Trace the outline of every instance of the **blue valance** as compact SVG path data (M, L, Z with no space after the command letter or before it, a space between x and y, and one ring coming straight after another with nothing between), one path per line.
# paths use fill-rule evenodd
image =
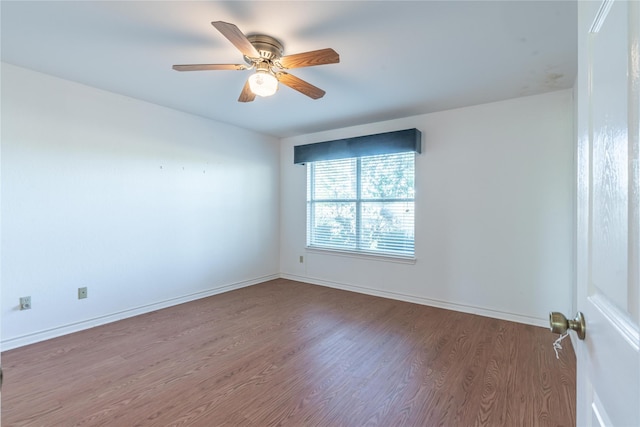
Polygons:
M296 146L294 148L294 164L303 164L308 162L358 157L407 152L412 152L421 153L421 132L415 128L410 129L357 137L322 142Z

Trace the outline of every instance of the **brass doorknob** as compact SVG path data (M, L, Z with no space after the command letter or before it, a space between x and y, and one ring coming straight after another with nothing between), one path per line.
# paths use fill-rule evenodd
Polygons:
M569 329L574 330L580 340L584 340L586 333L586 326L584 316L582 312L577 313L574 319L567 319L562 313L556 312L552 312L549 314L550 328L551 332L561 334L565 333Z

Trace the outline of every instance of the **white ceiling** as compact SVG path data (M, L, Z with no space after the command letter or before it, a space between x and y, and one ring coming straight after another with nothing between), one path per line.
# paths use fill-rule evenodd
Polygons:
M575 1L290 1L282 2L260 1L121 1L1 1L1 55L2 61L88 85L275 136L283 137L485 103L572 87L576 71L577 6ZM285 86L275 96L244 104L236 101L250 71L216 71L176 72L170 67L174 64L203 63L242 63L242 55L209 23L219 20L234 23L245 33L266 33L284 42L285 55L330 47L340 54L341 63L291 70L291 73L327 91L325 97L315 101Z

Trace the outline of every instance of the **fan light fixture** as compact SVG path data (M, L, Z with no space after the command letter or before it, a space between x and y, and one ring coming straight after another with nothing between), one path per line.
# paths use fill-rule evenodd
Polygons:
M273 95L277 91L278 87L278 80L274 75L267 71L263 71L259 70L254 74L249 77L249 85L251 90L254 94L259 96L266 97Z
M283 46L280 41L270 36L262 34L245 35L236 25L221 21L215 21L210 23L242 53L246 64L191 64L173 65L173 69L177 71L224 70L247 70L254 69L255 73L248 78L243 87L237 102L253 102L257 96L266 97L275 94L280 83L313 99L319 99L325 95L325 91L289 73L288 70L297 68L339 63L339 54L332 49L328 48L283 56Z

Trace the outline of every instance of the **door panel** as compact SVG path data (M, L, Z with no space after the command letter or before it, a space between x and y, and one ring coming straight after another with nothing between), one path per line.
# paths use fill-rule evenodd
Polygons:
M592 186L593 197L592 208L592 238L591 249L593 257L591 283L596 289L591 289L590 294L601 294L612 300L622 309L626 309L628 304L627 285L627 236L628 214L627 162L628 156L627 133L627 54L628 50L626 8L623 3L618 2L613 4L599 31L591 37L593 59L591 73L592 91L591 95L593 138L592 145L593 161Z

